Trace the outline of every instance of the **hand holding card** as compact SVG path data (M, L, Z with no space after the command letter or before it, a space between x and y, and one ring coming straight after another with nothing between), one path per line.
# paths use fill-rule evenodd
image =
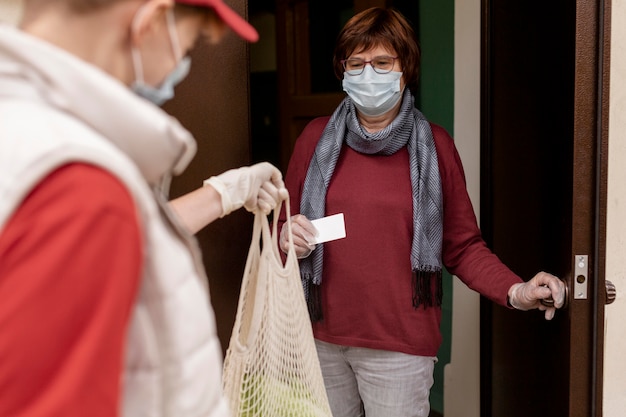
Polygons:
M310 221L317 229L318 233L313 243L316 244L339 239L346 237L344 218L343 212L337 214Z

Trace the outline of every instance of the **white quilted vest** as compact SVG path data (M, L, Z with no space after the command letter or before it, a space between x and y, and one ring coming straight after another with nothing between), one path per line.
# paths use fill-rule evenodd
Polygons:
M141 219L145 254L140 289L129 326L122 384L123 388L121 410L122 416L187 417L205 416L218 417L229 415L221 390L222 356L204 272L195 239L176 224L157 185L171 173L182 170L195 152L195 143L188 132L164 112L130 93L124 86L100 71L51 46L8 27L0 27L0 231L28 192L51 171L67 162L80 161L100 166L121 180L131 193Z

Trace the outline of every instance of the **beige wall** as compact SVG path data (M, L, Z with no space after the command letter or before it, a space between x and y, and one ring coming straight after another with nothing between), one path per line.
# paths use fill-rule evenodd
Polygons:
M463 66L455 66L454 121L455 143L462 159L467 180L467 188L478 218L480 218L479 206L480 192L479 182L480 174L480 21L481 0L455 0L455 62L463 62ZM444 368L444 417L479 417L480 409L480 356L479 295L472 291L455 277L453 284L453 295L451 355L450 363Z
M611 57L609 131L609 158L607 212L607 252L606 277L616 285L617 297L614 303L606 307L605 357L604 380L604 417L624 417L626 408L626 362L624 358L624 349L626 345L626 196L626 45L626 2L619 0L612 0L612 10Z

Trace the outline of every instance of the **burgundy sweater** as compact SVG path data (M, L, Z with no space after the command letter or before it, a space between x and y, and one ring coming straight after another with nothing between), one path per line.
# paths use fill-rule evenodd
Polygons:
M314 336L320 340L335 344L393 351L425 356L436 356L441 340L440 327L441 307L412 307L412 275L410 257L413 234L411 188L408 152L406 148L390 156L360 154L344 144L328 189L326 200L326 215L344 213L347 238L324 243L324 264L321 291L323 320L313 323ZM437 151L443 198L443 264L450 273L457 276L469 287L497 303L506 306L508 288L521 280L489 250L482 238L467 191L462 164L452 139L442 127L431 124ZM309 123L296 142L285 179L290 194L292 215L300 212L300 200L306 174L317 143L330 117L321 117ZM281 223L285 221L283 209Z

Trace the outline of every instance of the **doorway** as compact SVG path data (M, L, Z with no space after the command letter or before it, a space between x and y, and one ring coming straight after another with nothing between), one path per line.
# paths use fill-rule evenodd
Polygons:
M608 55L608 1L592 0L537 2L512 2L504 0L485 0L483 4L482 86L481 115L482 123L481 226L486 242L511 269L527 280L541 269L563 278L570 289L569 305L550 322L545 321L539 311L528 313L505 309L483 301L481 305L481 416L602 416L602 352L605 290L604 273L604 228L606 213L606 139L608 83L604 69Z
M426 1L404 0L387 1L341 0L330 4L326 2L277 0L249 2L250 21L261 30L261 39L258 45L251 45L251 92L252 148L254 161L267 160L276 164L285 173L295 140L306 124L315 117L331 114L344 96L340 82L335 78L332 67L332 55L337 35L347 20L357 12L373 6L394 7L401 11L411 22L422 46L421 86L416 97L416 104L427 117L453 134L453 110L454 0L430 0ZM444 296L442 320L443 343L435 370L435 382L431 392L432 416L440 416L443 412L444 367L450 360L451 309L452 301L452 277L446 273L444 281Z

